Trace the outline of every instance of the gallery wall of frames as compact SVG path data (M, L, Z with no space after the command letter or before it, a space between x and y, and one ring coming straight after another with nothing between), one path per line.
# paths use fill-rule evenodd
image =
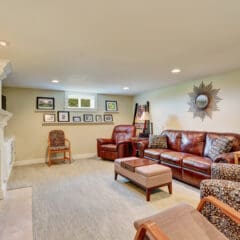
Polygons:
M105 105L104 107L105 111L100 115L99 112L95 113L97 111L90 109L89 110L87 104L85 109L80 109L66 106L65 105L65 109L55 109L55 97L45 97L37 96L36 99L36 107L35 111L42 113L43 117L42 125L61 124L113 124L114 122L113 117L114 113L119 113L117 101L109 100L105 100ZM87 99L84 99L85 103L87 103Z

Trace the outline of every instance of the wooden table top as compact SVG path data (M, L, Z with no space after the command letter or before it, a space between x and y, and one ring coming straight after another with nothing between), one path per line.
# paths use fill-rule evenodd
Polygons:
M155 161L143 158L137 158L139 159L130 160L121 162L121 165L122 167L134 172L136 167L144 166L149 165L156 164L156 162Z

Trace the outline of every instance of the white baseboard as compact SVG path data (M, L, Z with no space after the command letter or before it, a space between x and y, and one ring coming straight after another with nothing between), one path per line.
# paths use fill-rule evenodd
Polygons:
M46 162L46 158L37 158L35 159L24 160L16 161L13 163L13 166L19 166L30 165L35 164L44 163ZM86 153L84 154L74 154L72 155L72 159L75 160L86 158L89 158L96 157L96 153Z

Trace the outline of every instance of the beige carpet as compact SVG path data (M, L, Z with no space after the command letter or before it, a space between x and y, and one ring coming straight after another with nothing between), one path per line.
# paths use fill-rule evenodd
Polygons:
M162 209L176 204L179 202L188 202L195 207L199 199L199 190L174 180L173 187L173 194L169 195L165 187L152 194L150 203L145 201L145 191L128 182L120 176L118 181L113 181L113 162L109 162L96 159L82 159L74 162L70 165L64 164L55 165L50 168L45 165L34 165L14 168L8 186L10 189L33 185L33 231L35 240L41 240L45 239L56 240L80 239L84 240L93 239L125 240L133 238L135 231L132 224L134 220L154 214Z

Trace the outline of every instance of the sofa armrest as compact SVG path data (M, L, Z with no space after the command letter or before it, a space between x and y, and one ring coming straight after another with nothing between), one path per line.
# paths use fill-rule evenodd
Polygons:
M112 144L113 142L113 140L112 139L102 138L98 138L97 141L97 143L101 145L104 144Z
M214 179L222 179L227 180L240 182L240 165L233 164L219 163L213 163L211 167L211 178Z
M223 153L218 156L214 160L215 163L234 163L234 152L229 152L231 153Z
M144 150L148 148L149 140L143 140L138 142L138 147L139 157L144 157Z

